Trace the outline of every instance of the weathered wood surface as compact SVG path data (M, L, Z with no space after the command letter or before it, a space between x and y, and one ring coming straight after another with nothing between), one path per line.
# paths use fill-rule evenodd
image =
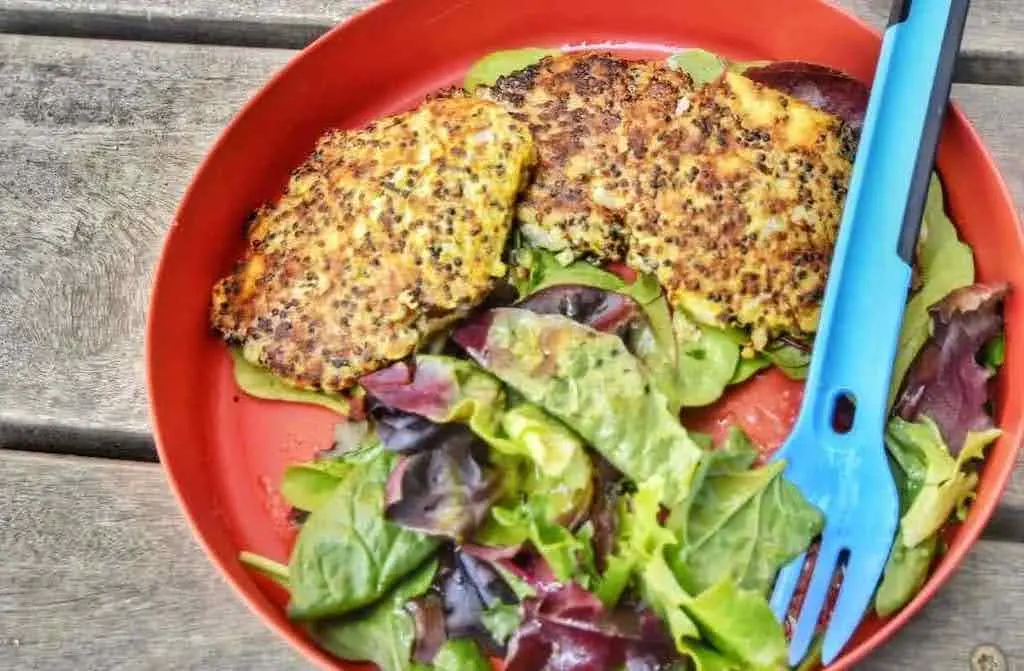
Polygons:
M6 36L0 38L0 316L0 437L6 445L31 447L86 442L86 448L110 449L115 440L134 454L150 454L142 350L151 269L178 199L213 137L250 95L291 53L285 51Z
M275 671L310 668L287 645L268 630L238 601L201 553L177 511L158 466L134 463L0 451L0 488L6 501L0 508L0 545L5 551L0 567L0 669L37 670L239 669ZM994 643L1019 665L1024 665L1024 586L1024 543L980 542L955 578L911 625L861 667L866 671L906 670L959 671L966 668L970 651L979 643Z
M142 343L151 268L178 198L213 137L243 103L293 52L279 50L0 35L0 316L0 445L28 447L72 444L81 453L114 445L118 454L151 455L143 382ZM957 84L955 95L993 148L1019 202L1024 204L1024 169L1017 156L1024 143L1024 88Z
M168 0L3 0L0 4L0 32L76 36L300 48L338 22L370 4L367 0L191 0L185 3ZM1024 13L1020 12L1019 0L975 0L965 37L962 63L957 75L960 81L982 83L1024 83ZM837 4L855 13L879 28L886 24L892 0L837 0Z

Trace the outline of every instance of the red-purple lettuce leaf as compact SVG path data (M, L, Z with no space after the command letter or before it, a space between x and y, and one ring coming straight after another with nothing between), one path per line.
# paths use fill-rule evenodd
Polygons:
M663 669L680 659L660 621L649 611L636 611L629 609L606 610L597 597L571 583L524 602L525 622L510 642L505 671L615 671L625 668L635 671Z
M543 510L533 505L549 523L570 523L577 520L589 507L592 491L591 463L582 441L565 426L535 406L521 402L509 408L503 386L497 379L471 362L444 356L418 355L415 359L398 364L364 382L373 396L371 415L378 423L377 430L388 449L406 453L440 444L455 444L479 439L491 448L489 456L497 471L502 473L502 505L517 508L537 495L545 494ZM527 538L517 530L506 530L491 519L472 540L475 545L514 549ZM469 519L461 519L458 530L465 530Z
M945 442L954 456L961 450L968 432L985 430L992 427L992 419L988 411L990 370L978 362L978 354L986 344L1001 332L1003 324L1000 308L1008 289L1007 285L991 285L977 284L954 291L931 309L933 333L911 367L895 409L899 416L911 422L924 415L936 423Z
M540 314L559 314L603 332L616 334L626 339L633 326L648 327L641 305L632 298L623 294L581 284L564 284L549 287L532 294L514 307Z
M437 584L442 597L445 628L448 638L468 637L478 641L486 649L496 654L504 654L504 641L496 641L486 623L488 614L499 607L518 603L518 598L499 572L490 564L458 549L449 556L439 574Z
M448 639L445 624L444 606L440 596L435 593L429 593L408 603L406 609L412 617L415 625L415 640L413 648L413 659L424 664L428 664L433 661L438 652Z
M403 461L399 497L387 506L386 517L392 523L433 535L445 536L460 541L472 533L486 518L492 505L501 493L501 475L488 459L486 445L466 427L462 427L462 438L450 440L431 449L419 452Z
M774 89L781 91L810 105L843 119L855 131L859 131L862 126L870 94L869 88L861 82L842 72L822 65L793 61L781 61L747 68L743 73L745 77Z
M376 431L385 449L402 454L410 454L434 448L445 444L471 441L476 437L469 429L461 424L445 422L434 422L424 417L389 406L372 397L368 403L370 417L374 420Z
M390 367L361 378L360 383L378 402L390 407L421 416L436 422L448 422L463 409L464 404L469 403L496 407L504 403L503 392L499 383L488 376L480 374L480 370L468 362L444 356L420 355L412 359L396 363Z

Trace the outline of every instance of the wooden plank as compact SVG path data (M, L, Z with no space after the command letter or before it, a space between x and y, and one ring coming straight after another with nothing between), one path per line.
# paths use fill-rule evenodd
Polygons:
M85 440L98 450L114 441L151 455L141 352L151 269L180 194L212 139L251 93L291 54L285 51L125 43L3 36L0 40L0 246L0 387L0 442L32 448Z
M341 20L371 4L371 0L340 0L328 3L321 0L191 0L185 2L166 0L6 0L0 6L0 31L14 33L226 44L254 46L300 48ZM975 0L966 32L959 80L972 83L1015 84L1024 83L1024 14L1019 11L1018 0ZM892 0L837 0L837 4L856 13L877 27L885 27Z
M1024 17L1018 0L976 0L972 2L956 76L957 80L962 82L1000 84L1024 84ZM860 16L878 28L884 28L888 22L892 0L835 0L838 4Z
M7 499L0 509L0 547L6 548L0 567L0 668L25 670L76 669L244 669L254 671L310 668L248 612L213 571L181 519L157 465L0 451L0 489ZM966 659L977 644L996 643L1015 663L1024 665L1024 573L1024 544L982 541L954 579L912 624L859 668L869 671L920 669L957 671L968 668Z
M26 454L0 451L0 490L5 494L0 512L0 547L4 548L4 561L0 563L0 668L25 670L78 669L83 671L105 669L305 669L309 667L285 644L275 639L268 629L236 598L202 554L175 505L158 465Z

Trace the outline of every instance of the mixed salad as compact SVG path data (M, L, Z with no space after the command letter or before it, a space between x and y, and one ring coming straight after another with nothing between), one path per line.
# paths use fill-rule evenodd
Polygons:
M291 389L236 355L236 380L252 396L323 405L345 415L331 448L286 470L280 490L295 511L298 538L287 565L245 552L242 561L289 590L288 613L321 647L343 660L370 661L386 671L490 669L489 656L504 657L506 670L784 669L787 623L776 621L766 602L779 568L813 546L825 520L782 475L784 464L745 432L742 419L711 434L698 432L698 413L775 370L799 381L806 374L811 344L781 339L755 351L744 332L702 324L669 304L657 280L622 267L569 261L516 237L508 249L508 278L487 303L411 358L364 377L351 399ZM973 257L945 213L938 177L932 183L896 367L886 441L903 506L899 533L873 603L877 616L893 615L920 590L943 547L943 530L968 512L986 447L996 439L991 380L1003 360L1001 304L1007 287L975 284ZM730 68L859 125L869 93L861 84L833 70L801 63L734 64L694 49L669 60L701 83ZM466 87L488 82L544 57L545 49L491 54L469 72Z

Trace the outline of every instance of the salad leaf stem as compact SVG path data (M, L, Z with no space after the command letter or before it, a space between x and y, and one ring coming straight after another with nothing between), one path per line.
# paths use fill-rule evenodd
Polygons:
M277 583L281 586L287 589L289 585L290 574L287 566L258 554L246 551L242 551L239 555L239 561L244 565L254 570Z

